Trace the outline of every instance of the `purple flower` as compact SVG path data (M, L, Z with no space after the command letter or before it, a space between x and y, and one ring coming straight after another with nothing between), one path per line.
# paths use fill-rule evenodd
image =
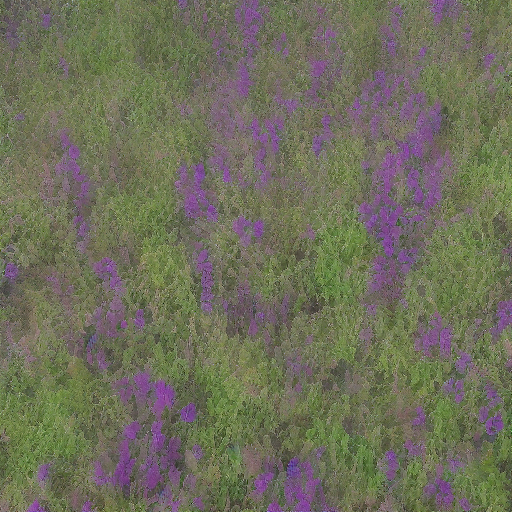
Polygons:
M422 407L418 407L416 410L417 414L417 417L412 421L412 425L414 426L418 426L425 425L425 419L426 419L424 411Z
M455 473L459 467L460 468L464 466L464 465L462 462L451 458L448 459L449 470L450 472Z
M287 467L287 476L288 478L292 478L296 477L300 475L299 460L296 456L295 458L291 459Z
M253 227L253 233L256 238L261 238L263 234L264 225L263 220L258 220L254 222Z
M75 145L71 145L69 148L68 152L70 157L75 160L79 157L80 153L80 152L79 148Z
M143 329L145 325L143 314L144 313L142 309L138 309L136 313L136 317L134 320L134 325L140 329Z
M47 29L50 27L51 19L51 14L47 13L42 15L42 19L41 26L46 29Z
M44 508L40 505L38 501L36 500L30 505L26 512L46 512Z
M313 61L311 64L312 68L311 75L314 78L318 78L323 74L328 63L328 61Z
M321 151L323 138L322 136L314 136L313 139L312 149L317 159Z
M436 488L435 484L430 483L432 484L427 484L423 489L424 494L429 497L432 497L435 493L436 492Z
M180 9L185 9L187 6L187 0L178 0L178 5Z
M463 498L459 500L459 503L462 508L465 512L469 512L471 510L472 506L469 502L467 498Z
M491 53L492 54L487 54L484 58L484 66L487 70L488 69L492 66L491 65L495 58L495 54Z
M68 77L69 67L68 63L66 62L64 58L60 58L59 65L63 68L65 77Z
M161 476L159 467L157 463L153 461L153 463L149 468L147 472L146 479L146 486L149 490L153 490L158 484L161 480Z
M13 280L17 277L18 273L18 269L15 264L11 263L7 263L5 269L4 273L5 277L9 279L9 280Z
M132 440L136 439L136 435L138 431L139 431L141 427L139 423L135 421L130 424L124 427L124 437Z
M408 451L408 455L412 457L413 456L420 456L422 453L422 448L424 448L420 445L414 445L411 440L407 440L404 444L404 446Z
M395 478L397 470L398 470L399 466L396 455L394 451L390 451L386 452L386 457L388 461L388 470L386 473L388 480L392 480Z
M266 473L263 473L259 475L256 479L254 483L257 494L263 494L266 490L268 486L268 485L273 478L274 474L270 472Z
M210 222L216 222L218 219L218 214L216 208L212 205L210 204L207 209L207 220Z
M280 507L277 501L273 501L269 506L268 505L267 512L283 512L283 511Z
M189 403L188 405L183 408L180 412L182 421L189 423L194 421L196 417L196 411L195 404L193 403Z
M197 460L199 460L203 457L203 453L201 447L197 444L192 447L192 452L194 456Z
M466 366L470 363L472 359L470 355L464 352L459 352L459 358L456 362L455 364L456 368L459 373L464 373L465 369L466 371Z
M503 423L501 415L501 413L498 413L498 415L492 417L487 420L486 425L486 431L488 435L494 435L499 432L503 429Z
M195 497L193 501L194 506L198 508L202 511L204 510L204 505L201 497Z
M43 465L39 466L38 472L38 476L37 477L40 482L46 481L49 475L49 469L52 463L48 463Z
M25 115L22 113L20 113L16 115L14 119L17 120L23 120L25 119Z
M83 506L82 511L83 512L92 512L92 502L90 501L86 501Z

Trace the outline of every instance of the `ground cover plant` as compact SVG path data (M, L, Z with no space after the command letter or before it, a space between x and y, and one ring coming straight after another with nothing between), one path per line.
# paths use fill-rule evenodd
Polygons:
M6 0L0 3L0 492L0 511L46 512L289 511L511 511L512 447L512 276L512 167L511 6L498 0L319 1L197 0Z

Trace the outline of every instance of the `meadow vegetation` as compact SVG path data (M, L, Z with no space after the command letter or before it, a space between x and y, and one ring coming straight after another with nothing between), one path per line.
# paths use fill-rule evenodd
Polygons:
M322 0L228 0L221 2L191 0L3 0L0 9L0 511L40 512L295 511L366 512L509 511L512 505L512 330L512 92L511 79L512 14L510 3L497 0Z

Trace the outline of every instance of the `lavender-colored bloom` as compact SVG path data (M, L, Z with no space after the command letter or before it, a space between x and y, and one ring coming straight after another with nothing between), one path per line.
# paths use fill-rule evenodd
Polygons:
M145 321L143 316L143 312L144 313L142 309L140 309L136 311L136 317L134 320L134 325L140 329L143 329L145 325Z
M75 145L71 145L69 148L68 153L71 158L75 160L79 157L80 153L80 152L79 148Z
M481 407L479 411L479 421L482 423L486 421L488 417L489 409L489 407Z
M207 220L210 222L216 222L218 219L218 213L215 207L215 206L210 204L207 209Z
M59 65L63 68L65 77L68 77L69 67L68 63L66 62L64 58L60 58Z
M187 0L178 0L178 5L180 9L185 9L187 6Z
M321 151L323 138L322 136L314 136L313 139L312 149L317 159Z
M299 460L296 456L295 458L291 459L288 465L287 470L287 476L288 478L292 478L296 477L300 475Z
M490 401L489 406L489 407L493 407L502 401L501 397L498 395L496 390L491 387L489 383L487 383L486 386L487 395L487 399Z
M196 460L200 460L203 456L202 448L197 444L192 447L192 452Z
M274 474L270 472L266 473L263 473L259 475L256 479L254 483L257 495L258 494L263 494L266 490L270 482L273 478Z
M455 364L456 368L459 373L464 373L465 370L468 365L472 360L472 359L470 355L464 352L459 352L459 358L456 362Z
M45 509L41 506L37 500L35 500L29 507L26 512L46 512Z
M204 504L201 497L195 497L193 501L194 506L198 508L202 511L204 510Z
M258 220L254 222L253 227L253 233L256 238L261 238L263 234L264 225L263 220Z
M318 78L323 74L328 63L328 61L313 61L311 64L312 69L311 74L312 78Z
M141 427L139 423L135 421L130 424L124 427L124 437L131 440L135 440L137 432L139 431Z
M424 411L422 407L418 407L416 410L417 414L417 417L412 421L412 425L415 426L420 426L425 425L425 421L426 419Z
M23 120L25 119L25 115L22 113L17 114L14 118L16 120Z
M189 403L188 405L183 408L180 412L182 421L189 423L194 421L196 417L196 411L195 404L193 403Z
M138 391L136 391L136 395L141 398L145 397L152 387L150 383L150 376L147 372L143 372L138 374L133 377L135 384L137 385Z
M471 506L467 498L461 498L460 500L459 498L459 503L462 508L465 512L469 512L472 508L472 504Z
M37 479L38 477L39 482L43 482L48 479L49 473L49 469L52 463L48 463L43 465L39 466Z
M156 453L163 449L165 443L166 437L161 431L161 428L163 424L162 420L161 421L153 422L151 429L153 435L152 439L151 448L152 453Z
M432 484L427 484L423 489L424 494L429 497L431 497L435 494L436 490L436 485L431 483Z
M50 27L51 21L51 14L47 13L42 15L42 19L41 26L46 29L47 29Z
M388 480L392 480L394 479L396 475L396 471L398 470L399 466L396 455L394 451L389 451L387 452L386 453L386 457L388 461L388 470L386 474Z
M464 465L462 462L451 458L448 459L449 470L450 472L455 473L459 467L460 468L464 466Z
M82 511L83 512L93 512L92 509L92 503L91 501L87 501L83 504Z
M408 450L408 454L410 457L415 456L420 456L422 453L422 448L424 448L420 445L414 445L411 440L408 440L404 443L404 447Z
M169 469L168 474L168 476L169 480L173 486L177 487L179 485L180 481L181 471L177 470L177 469L174 465Z
M486 431L488 435L494 435L499 432L503 429L503 423L501 415L501 413L496 414L498 415L492 417L487 420L486 425Z
M491 53L484 57L484 66L486 69L490 69L491 65L495 58L495 54Z
M4 274L6 278L10 280L14 280L17 276L19 272L18 269L15 264L11 263L7 263L5 267Z

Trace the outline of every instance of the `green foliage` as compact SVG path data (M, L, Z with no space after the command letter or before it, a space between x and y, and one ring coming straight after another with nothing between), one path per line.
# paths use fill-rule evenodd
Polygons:
M488 302L489 293L495 286L500 277L496 270L499 266L500 257L496 255L493 241L482 236L482 225L478 218L470 218L449 225L444 229L437 229L433 234L427 250L427 258L422 268L412 273L411 278L411 288L415 287L421 282L428 283L427 295L433 299L440 316L460 319L473 316L473 312L485 310Z
M319 293L325 300L337 303L342 300L354 303L365 291L367 277L366 272L369 265L363 261L368 257L369 253L367 240L368 236L362 224L357 220L355 212L343 212L338 220L338 225L330 225L320 232L318 236L318 244L315 248L317 255L315 265L314 274Z

